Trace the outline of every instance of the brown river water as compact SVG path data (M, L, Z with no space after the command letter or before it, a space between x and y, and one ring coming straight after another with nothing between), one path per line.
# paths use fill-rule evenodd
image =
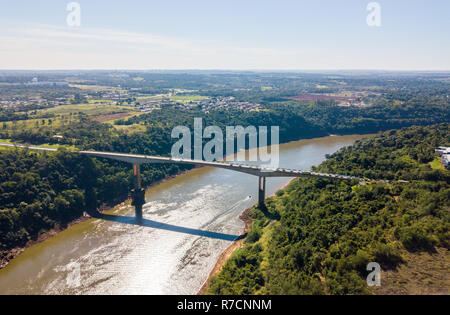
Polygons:
M5 268L0 271L0 294L196 294L202 286L220 255L243 232L244 224L239 218L241 212L257 203L258 178L253 176L228 170L209 168L198 168L150 188L147 192L146 204L143 211L144 219L140 224L133 219L134 211L130 205L119 206L108 212L104 219L92 219L76 225L41 243L28 248ZM326 155L352 144L364 136L348 135L297 141L280 145L280 167L307 170L323 161ZM290 178L267 178L267 196L271 195L289 182Z

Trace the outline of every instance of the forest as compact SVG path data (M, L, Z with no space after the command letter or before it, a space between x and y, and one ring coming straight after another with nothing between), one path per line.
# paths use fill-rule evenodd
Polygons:
M58 145L80 149L168 156L176 139L171 139L171 131L175 126L182 125L193 128L194 117L202 117L204 125L231 126L280 126L280 142L325 136L331 134L370 133L409 126L436 124L450 121L448 91L446 83L441 80L443 74L392 77L388 75L357 76L316 74L211 73L207 72L177 73L112 73L99 71L84 73L0 73L0 92L7 103L15 104L27 99L39 97L48 101L67 98L76 108L63 118L53 113L40 112L40 105L17 105L0 107L0 139L21 143ZM0 251L7 251L37 238L39 234L56 227L64 227L68 222L81 216L83 211L90 212L106 204L114 204L125 199L132 185L130 166L119 162L83 158L66 152L47 154L21 150L0 150ZM68 79L74 84L107 86L113 90L120 86L124 89L138 89L138 94L176 93L212 96L234 96L239 100L261 103L262 109L248 112L233 110L215 110L204 112L197 108L186 110L172 106L110 122L97 121L76 107L77 103L90 100L93 107L100 91L86 89L82 90L71 85L59 87L31 87L22 84L31 81L36 75L40 80L63 81ZM303 102L285 98L304 93L323 93L338 92L343 88L355 91L367 90L378 95L370 107L343 107L333 101ZM365 173L370 178L386 177L395 178L399 176L390 167L401 170L410 160L405 158L392 162L388 159L383 162L379 161L377 165L386 167L381 171L364 163L364 168L352 166L352 174ZM162 165L157 167L147 166L142 167L143 184L147 186L169 176L190 168L186 166ZM440 180L443 172L412 169L404 170L404 178L426 174L431 178ZM412 157L421 163L430 158L429 146ZM126 131L128 126L137 127L137 131ZM26 124L30 115L36 119L30 124ZM175 93L174 89L191 89ZM368 156L363 163L373 158ZM321 167L332 167L326 163Z
M333 101L302 102L289 100L279 96L271 98L263 96L265 94L248 92L244 99L249 100L260 101L265 109L260 111L244 112L229 110L217 110L206 113L193 109L188 111L175 108L165 108L161 111L154 112L123 120L116 121L116 125L129 125L134 124L157 125L163 122L174 125L193 125L193 117L203 117L207 125L217 125L221 127L228 125L280 126L280 140L283 142L332 134L364 134L419 125L426 125L442 123L450 121L450 107L447 90L431 86L422 88L414 93L410 91L391 91L372 105L368 107L344 107Z
M103 205L114 205L128 198L128 194L133 186L131 166L126 163L90 158L71 153L62 148L57 154L17 149L0 149L0 252L24 245L30 240L34 239L41 233L53 228L63 227L71 221L80 217L84 212L93 213ZM155 155L170 152L171 145L170 138L164 137L167 133L149 128L147 134L124 135L119 136L105 125L88 120L65 129L65 135L70 135L78 140L74 143L81 148L126 152L136 152ZM147 186L190 167L171 164L155 166L143 165L141 170L142 184ZM51 139L51 132L43 133ZM38 143L41 138L30 138Z
M296 179L284 190L277 192L276 196L268 200L266 209L252 208L249 214L253 221L251 230L246 237L244 247L236 251L220 273L212 280L207 294L372 294L366 283L368 262L378 262L384 270L394 269L405 262L406 253L428 252L433 253L439 248L450 249L450 172L442 167L435 167L434 148L441 145L450 145L450 125L444 124L426 127L419 127L390 131L359 141L355 145L340 150L315 169L319 171L360 176L379 180L383 179L389 182L373 182L362 186L357 182L336 182L320 179Z
M125 199L132 185L131 170L128 165L117 162L80 159L73 155L62 153L45 157L40 153L13 151L0 151L0 159L2 166L0 178L0 231L0 248L4 250L23 245L31 239L35 239L39 234L57 226L63 226L83 213L83 209L88 212L93 211L103 204L110 204ZM195 117L202 117L200 113L169 109L129 119L133 122L143 122L146 131L137 133L128 133L119 131L109 124L97 122L81 115L80 121L50 129L45 126L35 128L0 131L0 138L18 140L33 144L52 143L67 144L81 149L154 155L168 155L175 140L170 137L173 126L182 125L192 126ZM378 123L372 123L376 120L344 119L342 112L328 107L322 114L320 104L316 104L317 110L311 117L321 117L316 119L303 117L295 107L275 108L271 111L265 111L244 113L231 111L213 112L204 115L204 125L217 125L222 128L228 125L261 125L265 126L280 125L280 141L285 142L305 138L325 136L332 132L348 133L353 132L365 133L385 129L429 121L441 122L447 120L448 111L432 113L432 109L425 109L423 116L428 110L429 118L420 122L421 116L396 119L377 119ZM166 165L162 167L144 166L142 171L143 185L149 185L168 176L190 168L186 166ZM357 117L362 111L348 110L347 114ZM366 170L370 178L378 178L373 170ZM64 137L61 141L53 138L54 133L60 134ZM352 126L340 127L345 121ZM383 115L395 115L385 110ZM390 161L386 161L387 167L392 165ZM87 168L92 171L82 174ZM354 169L351 175L358 175ZM390 173L383 170L383 176ZM413 113L416 109L411 109L408 113Z

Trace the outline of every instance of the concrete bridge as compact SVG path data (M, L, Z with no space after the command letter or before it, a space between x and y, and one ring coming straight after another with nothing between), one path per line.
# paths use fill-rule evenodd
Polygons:
M258 201L259 207L264 208L265 204L266 178L271 177L310 177L339 180L357 180L361 182L366 180L358 177L334 174L322 173L281 168L272 169L255 166L223 162L211 162L198 160L178 159L164 157L130 154L92 151L68 151L71 152L93 157L110 159L129 163L133 165L134 182L134 188L131 193L132 201L132 205L135 207L136 217L142 217L142 208L145 203L145 191L142 187L141 183L140 168L141 164L153 164L172 163L221 168L248 174L259 178ZM0 143L0 146L52 152L57 152L58 149L30 146Z

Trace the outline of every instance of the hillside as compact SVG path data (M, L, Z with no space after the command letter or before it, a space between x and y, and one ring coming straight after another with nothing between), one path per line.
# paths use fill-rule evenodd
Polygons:
M358 182L338 182L314 179L296 179L288 187L267 201L267 211L252 208L253 226L245 241L245 247L235 252L220 274L213 278L207 293L212 294L360 294L383 293L396 294L419 293L449 294L450 284L447 274L450 259L448 252L450 241L449 224L450 192L450 172L435 165L434 147L450 144L450 130L448 124L428 127L416 127L383 133L373 138L361 140L351 147L343 149L331 156L316 169L321 171L390 180L390 184L373 183L361 186ZM368 274L366 267L369 262L379 262L382 268L382 282L380 288L372 289L368 287L365 280Z

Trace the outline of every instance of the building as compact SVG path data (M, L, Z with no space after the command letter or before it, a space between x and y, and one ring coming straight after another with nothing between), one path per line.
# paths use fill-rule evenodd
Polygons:
M35 77L29 82L24 84L27 86L68 86L68 83L66 82L57 82L43 81L39 81L37 77Z
M439 147L439 148L435 150L436 154L440 155L442 160L442 163L446 169L450 167L450 147Z
M439 155L450 154L450 147L444 147L443 146L439 147L439 148L435 150L435 153Z
M442 156L442 162L445 168L449 168L450 164L450 154L445 154L443 155Z

